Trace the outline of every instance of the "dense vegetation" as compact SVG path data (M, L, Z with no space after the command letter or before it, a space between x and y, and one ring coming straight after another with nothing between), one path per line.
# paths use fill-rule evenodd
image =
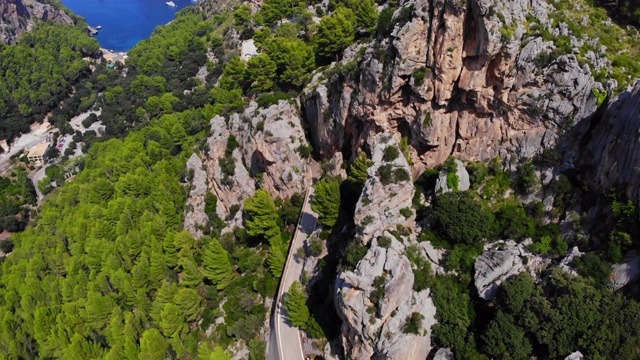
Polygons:
M227 359L229 345L241 341L249 348L251 360L264 357L265 345L260 336L268 310L264 301L274 296L303 197L300 193L283 201L260 189L244 201L244 227L221 233L227 222L216 215L217 199L212 193L205 196L205 236L197 240L181 228L190 175L184 164L193 151L207 152L208 119L241 111L251 99L263 107L299 94L317 66L339 58L347 45L373 34L388 36L394 21L406 21L413 13L409 7L393 20L394 1L378 15L374 0L330 2L330 13L314 25L306 5L287 0L267 0L256 15L247 4L237 7L231 14L208 17L194 7L178 12L176 19L132 50L126 68L98 66L92 73L80 56L93 53L96 42L79 36L77 28L43 24L24 37L21 45L1 48L0 85L0 116L8 115L4 135L10 137L25 129L17 114L33 120L52 109L51 121L64 133L73 133L67 120L89 109L103 109L99 119L106 125L106 134L74 134L89 152L81 161L82 172L51 195L39 212L28 210L35 202L34 191L23 170L0 180L0 229L21 230L33 212L35 225L2 244L1 250L14 250L0 269L0 357L14 358L117 359ZM431 334L436 345L450 347L460 359L562 357L576 349L593 358L634 358L640 336L638 302L606 290L609 265L638 244L637 207L615 192L609 193L610 214L605 235L591 241L568 239L590 252L572 264L583 277L572 277L556 271L545 272L539 285L525 274L503 283L497 299L489 304L478 301L472 283L474 260L486 243L499 239L532 240L530 250L556 261L569 249L557 223L566 217L576 189L564 173L548 187L557 195L551 212L530 196L541 188L533 161L521 161L511 173L497 157L488 164L468 164L472 188L460 193L456 159L450 158L441 168L428 170L417 180L414 207L399 210L403 217L431 220L418 239L448 250L443 264L450 274L436 276L416 245L408 247L405 253L415 274L414 291L430 288L437 311ZM368 250L355 236L354 211L372 164L364 151L349 165L346 181L325 174L316 185L312 205L324 230L297 254L298 259L329 253L318 261L319 276L310 283L306 273L285 295L284 304L292 322L314 338L335 338L339 326L333 303L334 279L338 271L354 269ZM405 137L398 146L387 146L376 175L385 184L410 181L410 173L391 164L410 151ZM242 145L231 135L220 163L225 187L236 170L232 152ZM234 37L254 38L261 54L248 60L239 58ZM386 274L375 278L371 312L381 310ZM630 56L618 45L614 73L622 84L628 80L623 73ZM424 317L411 312L401 330L407 334L421 334ZM442 169L453 192L435 195L431 192ZM47 180L64 183L64 163L47 169ZM329 70L330 76L349 74L356 66L352 63ZM568 15L569 22L585 14L601 15L600 11L587 8ZM393 239L380 235L376 244L389 249ZM45 66L44 76L31 73L34 64ZM617 27L601 39L606 43L621 30ZM412 73L415 81L422 82L426 69ZM35 84L38 89L31 98L24 91ZM230 208L233 216L241 208L237 203ZM310 157L312 148L298 149ZM596 34L572 23L574 29ZM297 22L281 21L294 16ZM432 199L428 207L421 198ZM75 93L67 98L73 84Z
M21 133L29 131L29 125L35 121L42 121L49 111L57 107L59 103L68 97L72 87L91 74L90 63L82 58L88 56L97 56L99 52L98 42L87 35L81 24L74 26L65 24L39 23L33 30L23 35L19 44L0 47L0 106L0 138L11 140Z

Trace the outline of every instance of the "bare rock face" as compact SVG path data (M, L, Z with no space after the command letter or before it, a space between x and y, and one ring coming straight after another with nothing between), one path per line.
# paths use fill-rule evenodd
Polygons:
M370 149L374 147L376 134L387 131L397 140L405 136L412 146L411 156L413 174L442 163L451 155L467 160L486 161L496 156L530 157L543 150L554 146L561 131L594 113L598 104L592 89L604 90L601 84L595 82L588 67L581 67L574 55L561 56L546 63L539 60L554 49L554 44L527 34L527 17L532 15L547 25L552 7L543 1L451 0L404 0L394 15L396 20L411 7L413 16L406 22L399 21L389 36L370 42L361 57L343 59L343 65L353 61L358 63L359 72L353 77L335 76L322 80L320 76L306 89L302 98L304 111L311 126L312 144L322 156L329 158L336 152L348 149L354 154L364 145Z
M384 148L398 145L393 138L385 134L380 134L374 138L373 164L368 170L368 178L361 196L356 206L355 221L359 228L357 241L371 246L354 271L343 271L337 279L334 299L338 313L343 321L342 330L343 345L350 359L369 359L374 356L383 359L423 359L431 348L430 329L435 322L435 308L428 289L418 292L413 290L414 275L411 264L405 253L407 246L414 245L420 249L413 233L401 235L397 233L398 226L409 229L414 227L414 215L406 219L399 210L410 206L414 190L412 181L400 181L384 184L379 177L379 168L386 167L392 172L401 168L408 176L409 166L405 158L401 155L393 161L385 162L383 158ZM407 320L416 311L424 316L422 331L417 334L405 333L403 329ZM389 248L383 248L378 245L379 236L385 236L392 240ZM382 290L381 298L376 298Z
M207 175L203 168L205 167L198 155L194 153L187 162L187 167L188 171L193 172L193 177L191 181L191 190L185 207L184 228L190 232L194 238L199 239L204 234L200 227L206 224L209 220L205 210L205 196L208 192L207 185Z
M245 198L252 196L258 186L267 190L274 197L288 198L297 192L304 192L307 184L310 184L310 173L308 161L300 156L297 150L301 146L307 146L296 105L285 101L280 102L266 109L258 109L257 103L253 103L241 114L234 114L228 120L221 116L217 116L211 120L211 135L208 140L209 150L204 162L206 167L210 190L218 197L217 213L222 218L229 217L231 206L236 205L242 206ZM228 163L227 144L234 137L238 145L231 153L230 160L234 168L232 175L225 174L221 165ZM241 225L241 219L237 217L229 226Z
M500 284L507 279L524 271L529 271L534 277L549 265L550 261L539 256L531 254L526 247L532 242L528 239L517 245L514 241L499 241L485 246L485 251L481 255L477 257L474 266L475 273L474 278L474 284L478 292L479 296L485 300L492 300L495 296ZM527 262L523 262L522 258L526 258Z
M46 3L34 0L0 0L0 43L12 44L16 43L21 35L26 31L30 31L38 20L51 22L73 24L74 20L62 10L58 10L51 5Z
M591 124L591 131L587 133L586 138L588 142L584 150L579 152L582 156L580 162L591 171L584 177L592 179L590 183L596 191L602 191L617 185L622 186L626 191L626 195L636 203L640 202L640 178L636 170L640 167L640 153L636 150L640 148L640 139L637 135L640 131L640 82L636 82L635 86L632 90L625 92L612 101L600 119L594 119Z

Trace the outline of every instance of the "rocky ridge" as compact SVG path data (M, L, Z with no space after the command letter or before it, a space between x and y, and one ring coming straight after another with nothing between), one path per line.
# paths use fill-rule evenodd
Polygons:
M227 118L218 115L211 120L211 134L207 142L208 148L202 159L202 171L209 191L218 198L216 212L219 217L227 220L228 229L242 225L241 209L245 198L252 196L258 187L266 189L274 199L278 197L286 199L298 192L304 192L310 181L310 172L309 161L301 156L298 149L308 145L304 133L296 104L285 101L280 102L265 109L253 103L241 114L234 114ZM193 186L188 202L194 210L188 215L194 219L186 221L185 226L199 234L193 224L205 219L204 203L198 200L200 195L194 192L201 187L203 182L199 180L200 185ZM197 160L192 157L189 162L195 170L194 181L200 179ZM227 157L227 143L233 138L237 144ZM233 167L231 176L223 170L223 161L226 168Z
M50 21L58 23L74 24L74 20L66 13L62 10L57 9L52 5L34 0L0 0L0 43L12 44L16 43L21 35L26 31L30 31L37 21Z
M368 170L368 178L356 208L355 222L359 228L357 241L369 246L367 253L354 270L341 272L336 281L335 301L338 314L343 321L342 328L343 346L349 358L358 359L368 359L375 355L388 359L421 359L431 349L430 328L435 322L435 308L428 289L418 292L413 290L414 277L411 264L405 253L408 246L417 245L414 233L401 234L399 230L413 228L414 216L405 219L400 213L400 209L410 207L414 189L411 181L399 181L395 183L383 184L377 174L379 168L385 165L382 154L387 146L397 146L395 140L387 134L380 134L375 137L372 159L373 164ZM424 317L421 334L408 334L403 331L407 318L414 312L420 312ZM403 169L408 172L409 166L405 158L401 155L389 164L395 169ZM387 248L377 245L382 236L387 237L391 243ZM377 287L383 287L382 294L373 294ZM418 247L425 257L424 250Z

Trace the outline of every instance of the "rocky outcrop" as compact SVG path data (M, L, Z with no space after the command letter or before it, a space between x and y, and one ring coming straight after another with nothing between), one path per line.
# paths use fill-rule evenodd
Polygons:
M640 278L640 255L634 254L628 257L624 262L613 265L613 270L611 276L611 286L612 290L616 291L622 288L628 284Z
M53 6L49 4L34 0L0 0L0 43L12 44L16 43L21 35L26 31L30 31L37 21L50 21L58 23L74 24L74 20L66 13L62 10L57 9Z
M411 263L405 254L406 247L413 245L420 250L414 234L400 233L399 229L410 229L414 227L414 215L407 218L401 215L400 209L410 208L414 189L411 180L395 181L385 184L380 177L379 170L382 166L392 172L401 170L409 174L409 166L402 154L392 161L384 162L383 157L384 150L389 146L397 146L396 140L385 134L375 136L372 157L373 164L368 170L368 178L361 196L356 207L355 222L358 226L358 240L370 248L353 271L345 271L339 274L336 283L335 304L339 315L343 321L342 329L343 345L350 359L369 359L374 355L384 359L423 359L431 347L429 330L435 322L435 309L428 289L418 292L413 290L414 276ZM417 311L424 316L422 327L423 331L418 334L405 333L404 329L408 316ZM392 240L388 248L379 247L378 240L382 235ZM432 256L439 257L435 250Z
M454 190L465 191L470 188L470 180L469 175L463 163L459 160L455 160L456 166L456 173L458 180L458 185L456 189L450 189L447 183L447 175L446 171L441 171L436 182L435 189L435 193L438 194L454 191Z
M502 282L513 276L525 271L530 271L534 277L550 264L550 260L531 254L526 247L531 243L530 239L518 244L512 241L500 241L485 246L485 251L481 255L477 257L474 266L475 273L474 278L474 284L478 292L478 295L485 300L490 300L495 298L496 292ZM525 257L526 261L522 262Z
M189 231L197 240L203 235L202 227L208 223L209 219L205 211L205 196L208 192L207 183L207 175L203 168L205 167L198 155L194 153L187 162L187 171L194 173L191 182L191 188L185 208L184 225L184 229Z
M244 199L253 195L257 187L266 189L273 197L289 198L295 193L304 191L311 180L308 161L299 154L298 148L308 145L304 133L296 105L284 101L264 109L253 103L241 114L232 114L228 120L219 115L211 120L211 135L208 140L208 151L204 161L210 190L218 197L217 214L222 218L228 218L234 205L242 207ZM241 226L240 214L238 212L228 226ZM229 140L235 139L237 146L228 149Z
M584 360L585 358L583 354L579 351L576 351L567 356L564 360Z
M535 18L544 26L552 26L547 14L554 9L543 1L451 0L404 0L394 15L397 23L390 36L372 41L363 52L348 51L341 65L358 63L356 76L337 75L327 78L318 77L303 93L303 108L311 128L311 143L321 156L329 159L336 151L354 155L362 145L373 149L375 135L381 132L391 133L398 140L405 136L412 146L411 157L414 174L443 162L451 155L467 160L488 160L496 156L530 157L555 144L559 133L572 124L592 114L597 108L597 101L592 89L604 90L602 86L595 82L588 67L580 65L574 55L561 56L551 61L542 61L554 47L553 43L528 34L528 19ZM413 16L406 18L407 9L411 9Z
M559 267L566 273L576 276L578 276L577 271L571 266L575 258L581 257L584 253L580 252L577 246L572 247L566 255L560 262Z
M433 359L434 360L454 360L455 358L453 353L450 349L446 348L440 348L436 353Z
M637 135L640 131L640 82L637 82L633 89L623 93L611 102L602 116L589 124L589 131L585 137L586 147L577 153L581 154L580 163L589 170L584 177L590 179L589 183L593 190L599 192L615 186L620 186L626 190L626 195L636 203L640 203L640 178L637 173L640 166L640 154L637 150L640 146L640 139Z

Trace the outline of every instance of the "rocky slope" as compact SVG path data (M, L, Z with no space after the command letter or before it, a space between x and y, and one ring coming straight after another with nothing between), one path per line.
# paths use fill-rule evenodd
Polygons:
M322 157L327 158L339 150L351 155L362 143L372 148L374 135L383 131L393 133L396 138L407 137L414 150L411 155L414 165L414 173L441 163L452 154L468 160L487 160L498 155L505 157L529 157L553 145L562 129L592 114L597 106L593 89L603 90L602 85L595 82L587 65L581 67L574 55L561 56L547 63L543 60L554 47L553 42L546 42L530 29L530 18L543 25L549 23L548 13L554 11L552 6L543 1L449 0L405 0L394 14L395 27L388 37L379 37L361 50L351 49L346 52L342 67L357 66L356 76L335 76L314 82L306 89L303 106L308 120L312 127L312 144ZM412 16L408 21L403 13L412 8Z
M30 30L38 20L45 21L51 21L61 23L73 24L74 20L66 13L62 10L56 9L52 5L34 0L0 0L0 42L8 44L14 44L23 33Z

